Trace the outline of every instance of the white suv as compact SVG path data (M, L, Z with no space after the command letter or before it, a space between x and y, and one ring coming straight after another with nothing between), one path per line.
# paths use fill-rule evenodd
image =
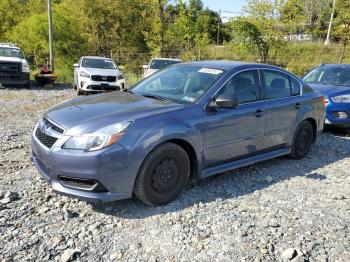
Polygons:
M143 65L144 73L144 78L145 78L153 74L158 71L167 67L173 64L180 63L181 63L181 60L179 59L167 58L153 58L148 65Z
M0 43L0 86L19 85L29 88L30 86L30 73L28 64L25 58L21 49L13 44L7 43Z
M120 71L118 67L110 58L91 56L83 56L76 65L74 63L74 86L77 90L77 94L79 95L90 92L103 92L108 91L123 90L125 87L125 80L123 75Z

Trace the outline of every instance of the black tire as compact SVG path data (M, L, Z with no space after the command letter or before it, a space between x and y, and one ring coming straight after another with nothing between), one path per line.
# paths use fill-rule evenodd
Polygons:
M28 81L24 86L24 88L29 89L30 89L30 81Z
M170 202L176 198L183 190L189 178L190 170L190 161L187 154L183 148L175 144L170 143L166 143L154 149L145 159L138 173L135 183L133 191L137 198L149 205L155 206L156 205L162 205Z
M307 121L302 121L296 130L293 141L290 156L291 157L295 159L300 159L306 156L310 150L312 144L314 139L314 132L313 127L311 123Z
M77 95L79 96L84 94L83 91L81 91L78 87L77 90Z

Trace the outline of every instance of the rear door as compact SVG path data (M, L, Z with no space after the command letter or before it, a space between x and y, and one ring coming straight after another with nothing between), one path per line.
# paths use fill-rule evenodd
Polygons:
M267 120L265 137L266 136L265 142L267 147L273 147L284 146L289 140L289 135L297 117L298 111L302 106L302 103L300 98L301 84L293 77L281 71L266 69L261 70L261 75L263 90L263 98L265 101L267 108L266 112Z
M232 95L238 99L239 103L238 107L234 109L226 108L218 108L214 110L205 110L205 158L206 166L209 166L225 162L248 155L253 154L263 149L264 134L266 122L265 105L261 100L261 91L258 70L248 70L239 73L232 77L222 88L218 94Z

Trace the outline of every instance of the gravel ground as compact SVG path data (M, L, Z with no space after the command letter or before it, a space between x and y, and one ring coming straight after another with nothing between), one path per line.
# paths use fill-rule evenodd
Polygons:
M75 97L75 92L62 86L54 89L10 90L0 88L0 261L118 261L285 261L350 261L350 137L329 132L322 134L307 158L297 161L285 157L264 162L204 180L187 188L180 198L167 206L149 207L136 200L128 200L102 205L94 205L55 194L47 183L41 178L30 160L30 138L32 129L44 110L57 103Z

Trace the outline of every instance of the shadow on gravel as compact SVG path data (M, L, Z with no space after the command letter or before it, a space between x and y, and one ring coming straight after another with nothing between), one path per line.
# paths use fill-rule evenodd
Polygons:
M9 86L3 87L0 89L12 90L16 91L21 90L43 90L47 91L54 90L65 90L72 89L72 85L71 84L63 83L58 83L51 85L47 85L43 87L39 86L37 82L32 80L29 89L21 86Z
M250 194L268 187L276 183L296 177L303 177L314 180L324 180L328 178L324 175L320 174L314 171L350 156L350 140L345 137L336 136L326 133L323 139L314 145L309 155L301 160L294 160L287 157L282 157L270 160L214 176L200 181L196 184L189 185L178 199L167 205L159 207L151 207L147 206L135 198L131 200L124 200L111 203L101 204L92 204L92 208L96 211L109 215L130 219L139 219L143 218L181 210L199 203L209 203L217 199L226 200L234 199L240 196Z
M341 136L350 137L350 128L338 128L330 126L325 126L324 131L324 133L332 134L334 135Z

